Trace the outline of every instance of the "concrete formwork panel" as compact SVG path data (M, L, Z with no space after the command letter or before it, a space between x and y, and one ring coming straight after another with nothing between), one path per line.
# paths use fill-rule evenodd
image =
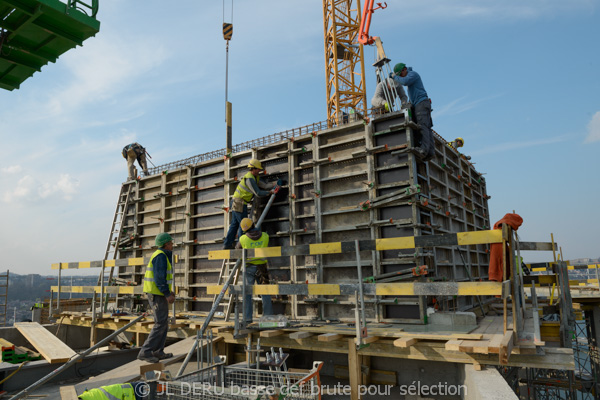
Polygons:
M402 112L376 117L369 124L355 122L339 127L310 132L275 135L237 146L239 150L224 158L219 151L198 161L169 170L158 167L151 171L158 173L137 181L132 190L134 200L127 209L124 226L135 238L130 246L119 249L119 258L151 256L155 234L168 231L175 239L177 258L175 282L179 290L178 310L207 311L212 306L213 296L207 295L206 286L218 283L223 261L208 260L208 251L220 250L229 225L229 215L225 210L239 181L247 171L247 163L252 157L261 160L267 173L260 178L269 181L284 179L289 183L279 193L263 225L270 238L270 246L291 246L303 244L438 234L490 229L485 181L469 162L436 135L436 157L426 164L410 153L393 154L405 147L412 147L419 138L405 123L408 116ZM363 277L402 270L425 264L429 269L428 279L453 280L486 279L489 258L486 245L456 247L447 246L396 251L360 252ZM272 280L282 283L357 283L356 253L348 254L284 257L269 259ZM275 300L275 309L296 318L354 319L354 298L318 296L281 297ZM368 298L368 318L385 321L425 323L425 304L432 299L416 298ZM444 302L452 309L465 309L474 305L470 297L435 299ZM120 267L119 276L142 282L144 267ZM265 200L254 205L261 210ZM401 195L412 188L413 193ZM368 200L373 206L363 206Z

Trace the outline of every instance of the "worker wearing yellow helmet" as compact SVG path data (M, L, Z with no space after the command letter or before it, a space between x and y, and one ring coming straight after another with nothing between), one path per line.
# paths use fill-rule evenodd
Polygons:
M464 146L464 139L460 137L458 137L453 141L449 143L447 144L455 149L457 149Z
M248 205L256 196L263 197L275 193L274 187L283 182L280 181L268 183L261 180L259 176L260 172L264 170L261 162L256 159L251 159L247 166L249 170L240 181L230 202L231 214L231 222L224 244L224 249L233 249L236 233L241 237L243 232L240 227L241 220L248 217Z
M243 218L240 224L240 227L244 233L240 238L235 248L253 249L268 247L269 241L269 235L256 227L250 218ZM265 258L248 258L245 269L245 280L247 287L256 284L269 284L267 261ZM247 294L245 299L244 318L247 324L251 323L253 319L253 313L252 294ZM267 295L262 295L263 315L272 315L273 313L271 296Z

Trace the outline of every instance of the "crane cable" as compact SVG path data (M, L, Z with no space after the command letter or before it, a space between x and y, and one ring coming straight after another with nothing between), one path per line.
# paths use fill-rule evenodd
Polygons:
M233 0L231 0L231 14L230 21L232 22L226 23L225 20L225 0L223 0L223 36L226 41L226 59L225 82L225 104L228 100L228 69L229 47L229 42L232 38L233 28Z

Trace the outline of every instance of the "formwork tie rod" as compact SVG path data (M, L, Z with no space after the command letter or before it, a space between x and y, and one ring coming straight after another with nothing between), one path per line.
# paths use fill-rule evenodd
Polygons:
M77 355L63 365L42 378L17 394L8 400L14 400L21 399L33 390L54 378L75 363L103 345L136 323L148 314L144 313L126 325L102 340L92 347Z

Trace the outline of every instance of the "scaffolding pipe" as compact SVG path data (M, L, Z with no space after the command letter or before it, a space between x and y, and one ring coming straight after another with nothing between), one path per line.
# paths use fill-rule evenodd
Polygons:
M16 400L22 398L34 389L54 378L75 363L103 345L136 323L148 314L144 313L123 327L102 340L82 353L76 355L66 363L53 371L17 394L8 400Z

